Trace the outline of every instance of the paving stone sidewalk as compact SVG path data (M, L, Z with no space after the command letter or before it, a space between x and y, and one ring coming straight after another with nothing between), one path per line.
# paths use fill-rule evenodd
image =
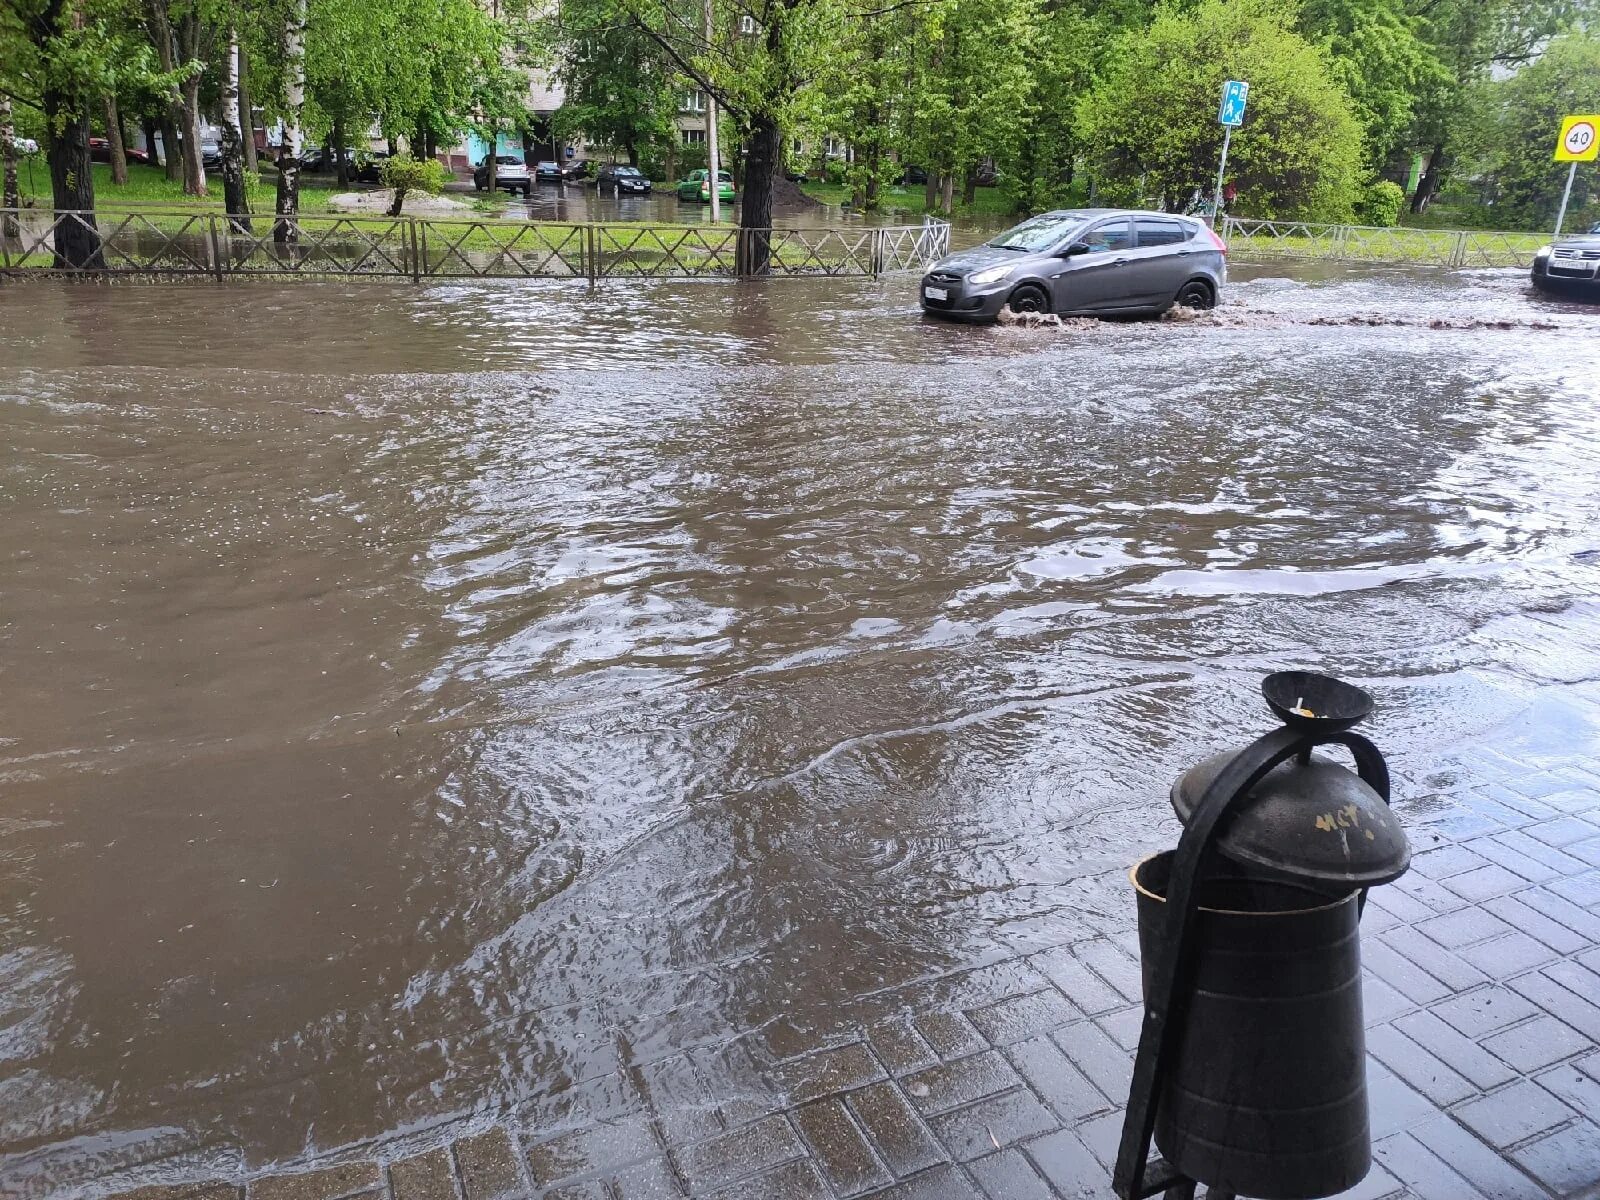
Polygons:
M1123 925L1085 920L1082 937L1054 948L864 999L835 1021L775 1025L730 1041L648 1054L623 1046L624 1070L584 1084L586 1098L558 1128L489 1127L434 1149L301 1172L129 1193L141 1200L633 1200L684 1196L749 1200L1046 1200L1053 1197L1106 1197L1141 1012L1132 905L1121 870L1094 879L1095 911L1125 914ZM1373 892L1362 925L1375 1166L1349 1200L1544 1200L1600 1197L1600 744L1598 713L1554 735L1524 731L1456 755L1397 785L1416 854L1412 871L1396 885Z

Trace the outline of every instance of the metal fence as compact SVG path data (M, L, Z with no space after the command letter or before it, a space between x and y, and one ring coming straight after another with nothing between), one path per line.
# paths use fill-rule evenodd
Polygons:
M1358 262L1410 263L1448 267L1526 267L1531 265L1536 249L1550 239L1538 233L1370 227L1224 217L1222 232L1232 251L1247 256Z
M439 219L300 215L292 219L253 214L245 225L223 214L149 210L106 214L0 209L0 232L16 226L17 237L0 236L0 271L11 276L39 271L91 276L311 276L439 278L665 278L828 275L872 277L887 273L921 270L949 251L950 224L929 218L919 225L848 228L740 228L633 223L587 224L518 222L484 219ZM56 256L57 238L92 231L102 247L103 266L73 268L62 264Z

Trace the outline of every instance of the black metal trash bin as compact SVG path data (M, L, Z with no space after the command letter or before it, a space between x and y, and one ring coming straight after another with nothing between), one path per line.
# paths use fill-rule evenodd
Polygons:
M1371 1169L1358 930L1366 890L1404 874L1411 854L1403 830L1388 805L1390 776L1380 751L1350 729L1372 711L1368 694L1333 678L1305 672L1278 672L1262 681L1263 696L1282 724L1245 747L1198 763L1172 786L1172 804L1185 826L1177 848L1145 860L1134 868L1145 1009L1113 1184L1121 1200L1151 1196L1192 1197L1199 1182L1214 1196L1241 1194L1264 1200L1313 1200L1353 1188ZM1314 750L1340 746L1354 758L1354 772Z
M1301 884L1231 874L1208 877L1197 892L1194 993L1187 1010L1188 1029L1205 1035L1185 1037L1168 1067L1157 1100L1155 1144L1165 1159L1183 1175L1245 1195L1307 1200L1349 1189L1371 1169L1356 893L1333 896ZM1143 860L1129 872L1136 890L1141 950L1147 993L1166 924L1166 888L1174 853L1167 851Z

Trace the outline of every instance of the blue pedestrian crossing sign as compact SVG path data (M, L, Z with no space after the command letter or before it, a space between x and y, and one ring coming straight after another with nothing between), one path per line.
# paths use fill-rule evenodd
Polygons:
M1243 81L1226 81L1223 91L1218 119L1223 126L1236 127L1242 125L1248 96L1249 84Z

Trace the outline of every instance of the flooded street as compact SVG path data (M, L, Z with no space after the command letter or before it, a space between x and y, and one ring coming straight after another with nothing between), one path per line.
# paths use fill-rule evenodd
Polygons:
M1522 273L1235 266L1229 305L1212 318L1060 328L955 328L919 318L913 280L477 284L0 285L0 860L0 1180L0 1194L69 1195L127 1167L170 1180L289 1163L395 1135L417 1146L490 1119L556 1124L626 1067L745 1033L848 1021L864 996L1057 942L1116 903L1090 882L1174 837L1166 789L1183 767L1266 727L1254 681L1276 667L1324 668L1362 682L1379 697L1371 734L1404 766L1512 715L1544 683L1600 677L1600 311L1536 298Z

